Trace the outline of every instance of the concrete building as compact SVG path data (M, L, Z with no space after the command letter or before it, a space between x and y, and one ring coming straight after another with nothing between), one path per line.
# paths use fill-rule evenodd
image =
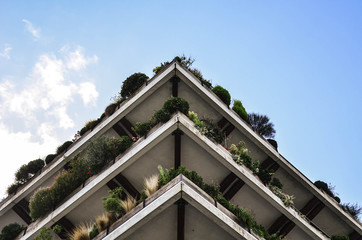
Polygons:
M104 212L101 199L108 195L108 190L120 185L128 194L138 197L143 188L143 179L157 173L159 164L166 169L183 166L198 173L206 183L219 185L224 197L231 202L251 212L257 222L265 227L270 233L279 232L288 239L329 239L333 235L346 235L352 240L362 240L362 224L344 211L336 201L320 190L277 151L269 142L259 135L232 110L227 106L186 69L174 61L153 77L131 98L121 104L114 114L105 119L92 130L84 135L27 184L0 204L0 230L9 223L16 222L28 227L21 235L21 239L33 239L39 232L42 227L50 227L57 223L69 230L81 223L88 222ZM108 230L99 234L96 239L263 239L246 227L238 224L234 215L193 183L181 175L173 180L112 225ZM58 206L49 215L34 222L30 218L28 205L31 197L38 188L50 186L57 175L66 165L65 158L71 158L86 148L90 141L104 135L108 136L135 135L132 128L136 123L147 121L154 112L162 107L163 103L172 96L182 97L190 104L190 110L205 118L211 119L221 127L227 136L225 143L217 144L200 133L189 118L181 113L177 113L166 123L155 126L146 136L141 138L113 162L98 174L90 178ZM284 185L283 192L294 196L294 206L288 207L246 167L235 162L226 147L244 140L252 158L260 161L263 168L272 169Z

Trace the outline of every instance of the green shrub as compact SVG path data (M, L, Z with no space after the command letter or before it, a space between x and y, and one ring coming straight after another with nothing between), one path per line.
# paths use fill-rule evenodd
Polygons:
M124 212L120 204L120 200L122 195L122 191L123 191L121 187L119 187L109 191L109 196L103 198L103 208L108 212L115 213L119 216L123 215L124 213Z
M322 181L318 180L315 183L314 181L314 185L321 190L322 190L326 193L333 198L334 196L335 198L335 194L333 192L333 187Z
M263 183L263 184L267 185L271 182L273 174L274 174L274 171L273 170L265 169L259 169L259 170L256 174L260 179Z
M158 124L160 122L164 123L168 121L170 119L171 115L163 109L159 109L161 110L156 111L152 117L150 122L152 126L154 126Z
M28 167L27 164L22 165L17 171L16 170L15 177L16 181L22 183L26 183L29 179Z
M50 154L46 156L45 161L45 162L47 165L51 163L57 156L57 154Z
M54 206L50 192L48 188L40 188L39 190L35 192L33 196L31 197L29 205L30 211L30 215L33 220L35 220L45 215L52 210Z
M231 97L228 91L222 87L218 85L216 86L211 90L228 106L229 106L231 101Z
M280 189L284 188L283 187L283 185L278 178L273 177L273 178L270 183L271 186L274 186L279 188Z
M36 160L31 161L27 164L25 164L20 167L15 174L16 181L20 183L25 183L36 173L44 167L44 162L42 159L38 159Z
M20 225L17 223L13 223L6 225L2 230L0 236L0 240L14 240L25 228L25 227Z
M107 143L107 147L112 156L113 159L128 149L132 144L133 143L131 139L127 136L123 136L119 138L110 138Z
M293 195L289 195L283 192L282 191L281 189L275 186L270 186L270 190L277 196L280 198L286 207L290 207L294 205L293 199L294 201L294 197Z
M182 112L183 114L187 115L189 110L189 105L187 101L182 98L177 97L173 97L168 99L167 99L164 104L162 109L167 113L172 114L178 111Z
M43 227L42 227L40 231L40 235L36 236L35 239L36 240L52 240L52 236L51 235L50 229Z
M118 105L119 104L115 102L110 104L106 107L105 111L105 115L107 116L111 116L115 111Z
M220 144L224 141L224 136L220 128L210 120L204 119L199 121L198 120L195 124L195 127L204 135L210 139L212 139L216 142Z
M97 226L97 224L94 224L92 229L89 233L89 238L92 239L96 237L99 233Z
M233 107L232 108L241 118L247 122L248 122L248 115L246 111L241 102L242 101L236 100L235 100L233 104Z
M149 122L146 122L142 123L137 123L134 127L133 129L136 134L140 137L146 135L152 127L151 123Z
M28 168L28 173L31 174L35 174L42 169L45 165L44 161L41 159L37 159L32 161L31 161L27 164Z
M149 78L149 77L142 73L134 73L134 74L130 76L125 80L123 82L120 94L122 98L128 98L134 94L144 83L146 83Z
M108 151L108 148L107 143L109 139L105 136L100 137L94 141L90 142L89 146L87 147L86 156L86 161L90 171L93 174L98 173L106 164L112 160L113 160L113 156L111 152Z
M336 235L332 235L331 240L349 240L349 237L348 236Z
M42 188L37 191L32 197L29 204L30 210L30 214L33 220L35 220L45 215L49 212L57 205L62 202L65 198L84 182L89 176L87 167L84 160L80 158L71 159L69 171L63 171L59 173L55 180L53 184L50 188Z
M56 153L58 155L62 153L68 149L72 144L74 142L70 141L67 141L65 142L60 146L57 148Z
M14 183L9 186L8 185L7 192L9 195L12 194L16 193L20 186L21 187L23 184L24 183L16 182Z

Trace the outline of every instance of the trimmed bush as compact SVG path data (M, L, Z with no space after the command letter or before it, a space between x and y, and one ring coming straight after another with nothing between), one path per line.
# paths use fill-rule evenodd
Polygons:
M98 173L106 164L112 160L113 160L113 156L108 150L108 148L107 143L109 139L104 136L100 137L94 141L90 142L90 143L87 149L86 156L86 161L90 171L93 174Z
M56 153L58 155L62 153L68 149L72 144L74 142L70 141L67 141L65 142L60 146L57 148Z
M323 191L327 194L333 198L335 197L335 194L333 192L333 187L322 181L318 180L315 183L314 181L314 185L318 188Z
M99 173L105 165L109 162L115 159L115 157L124 152L128 148L133 144L132 140L127 136L123 136L119 138L109 138L105 136L102 136L97 139L89 144L86 154L86 163L91 174Z
M0 236L0 240L12 240L16 239L16 238L25 228L25 227L20 225L17 223L13 223L6 225L2 230Z
M37 159L32 161L31 161L27 164L28 168L28 173L33 174L35 174L42 169L45 165L44 161L41 159Z
M107 143L107 147L111 154L113 159L128 149L132 144L133 143L131 139L127 136L123 136L119 138L110 138Z
M7 192L9 195L12 194L16 193L19 187L21 187L23 184L24 183L16 182L14 183L9 186L8 185Z
M35 174L44 167L45 164L43 160L42 159L39 159L31 161L27 164L25 164L20 167L15 174L16 181L20 183L25 183Z
M149 78L148 76L143 73L134 73L134 74L130 76L125 80L123 82L120 94L122 98L128 98L134 94L144 83L146 83Z
M35 192L33 196L31 197L29 205L30 211L30 215L33 220L35 220L45 215L52 210L54 206L50 192L51 191L47 188L40 188L39 190Z
M50 188L42 188L37 191L32 197L29 204L30 210L30 215L34 221L35 220L44 216L51 211L71 193L83 183L89 177L88 170L84 160L81 158L77 158L70 161L70 171L61 171L56 178L53 184Z
M106 116L111 116L115 111L118 106L118 103L115 102L110 104L106 107L104 114L105 113Z
M189 110L189 105L187 101L182 98L177 97L174 97L167 99L164 104L162 110L169 114L172 114L178 111L182 112L183 114L187 115Z
M136 134L140 137L146 135L148 132L152 127L151 123L149 122L146 122L142 123L137 123L133 129Z
M233 104L233 107L232 108L241 118L247 122L248 122L248 115L246 111L241 102L242 101L236 100L235 100Z
M29 177L28 169L27 164L22 165L17 171L16 170L15 177L16 181L24 184L25 183L28 181Z
M57 154L50 154L46 156L45 161L45 162L47 165L51 163L57 156Z
M213 92L228 106L229 106L231 101L231 97L228 91L219 85L215 86L212 90L212 92Z
M108 197L103 198L103 208L108 212L117 214L118 216L122 216L124 213L123 209L121 208L120 201L122 195L122 191L123 191L121 187L119 187L112 190L108 191L109 195Z

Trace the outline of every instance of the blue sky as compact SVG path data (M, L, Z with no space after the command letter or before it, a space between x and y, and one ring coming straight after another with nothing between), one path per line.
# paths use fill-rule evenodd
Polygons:
M248 112L267 114L275 126L279 152L312 181L321 180L332 184L343 202L362 203L362 154L360 150L362 143L362 43L362 1L356 1L139 1L0 1L0 136L2 167L0 171L0 190L2 194L12 181L15 170L26 162L55 152L57 146L73 137L86 121L97 118L115 95L119 92L122 81L135 72L143 72L152 77L152 68L183 53L196 59L194 64L214 85L219 84L229 90L233 99L240 99Z

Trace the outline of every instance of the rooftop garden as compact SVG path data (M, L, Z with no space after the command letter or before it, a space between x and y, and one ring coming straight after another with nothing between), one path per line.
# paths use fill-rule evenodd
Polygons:
M38 189L31 198L29 206L31 216L34 221L47 215L58 206L71 194L92 176L96 175L115 160L117 156L124 153L137 139L132 139L126 135L118 138L109 138L103 136L91 142L87 147L84 155L64 160L69 163L69 168L58 173L52 186ZM122 188L111 191L109 196L103 199L103 205L106 213L98 218L92 226L84 225L78 227L70 239L89 239L76 236L87 236L91 239L122 217L133 208L179 174L183 174L236 216L240 224L266 239L282 239L276 234L270 235L263 226L257 224L251 215L245 210L234 205L221 196L217 186L212 186L205 184L200 176L195 172L190 172L183 168L166 170L160 169L160 174L145 180L145 188L140 199L134 199L129 196L122 200ZM39 174L43 168L48 166L58 159L78 140L89 133L100 123L113 114L123 103L131 98L150 80L144 73L135 73L124 81L119 95L115 97L113 102L106 107L104 112L98 119L87 122L81 130L77 133L72 141L67 141L56 149L56 153L47 155L44 159L37 159L21 166L15 174L15 181L7 190L9 195L16 194L19 188L27 184ZM218 144L224 144L225 136L219 127L210 119L199 119L197 113L190 111L188 102L181 98L171 98L166 100L162 108L158 110L145 122L136 124L133 129L139 137L146 136L150 130L158 124L167 122L176 111L187 115L199 132ZM293 203L294 197L283 192L283 185L278 178L273 177L274 171L260 168L260 163L250 157L245 143L241 141L225 147L230 153L236 163L247 168L284 203L285 207L292 207L298 212ZM240 100L234 100L232 110L257 133L264 138L274 138L275 134L274 126L266 115L252 113L248 114ZM192 67L193 59L184 56L175 58L182 66L193 74L208 89L212 92L229 108L231 101L231 97L228 91L219 85L213 87L210 81L204 79L200 71ZM4 228L0 236L0 240L16 238L2 236L17 236L24 228L19 225L9 225ZM362 210L358 204L348 204L339 205L358 220L358 216ZM333 192L330 186L318 180L315 185L340 203L339 199ZM161 72L170 62L165 62L154 69L155 75ZM51 239L46 237L52 229L43 229L38 239ZM333 236L332 239L348 239L343 236Z

